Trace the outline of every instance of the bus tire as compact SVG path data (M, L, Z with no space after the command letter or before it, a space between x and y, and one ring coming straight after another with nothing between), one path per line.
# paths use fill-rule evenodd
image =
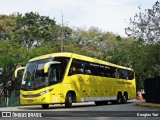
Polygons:
M103 105L103 101L95 101L95 104L98 106Z
M122 103L125 104L127 103L128 97L127 93L124 93L122 100Z
M42 108L44 109L48 109L49 108L49 104L42 104Z
M104 105L108 105L108 101L103 101L103 103Z
M116 104L118 102L116 100L112 100L111 102L112 104Z
M72 95L70 92L68 93L67 94L65 100L65 106L66 108L70 108L72 105L73 100Z
M117 95L117 100L110 101L113 103L111 104L121 104L122 102L122 94L119 92Z
M117 101L116 99L117 104L121 104L122 102L122 94L119 92L117 95Z

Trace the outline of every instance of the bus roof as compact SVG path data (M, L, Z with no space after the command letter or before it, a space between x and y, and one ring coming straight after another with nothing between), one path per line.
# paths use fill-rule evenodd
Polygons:
M29 60L29 62L40 60L49 58L58 57L72 57L77 59L84 60L89 62L93 62L96 63L110 66L115 67L116 67L124 69L133 70L133 69L126 67L118 65L111 63L101 60L94 58L88 57L86 56L73 53L65 52L61 52L63 53L56 53L48 54L36 57Z
M30 59L29 62L40 60L50 58L57 57L58 56L71 57L73 53L68 53L62 52L64 53L53 53L40 56Z

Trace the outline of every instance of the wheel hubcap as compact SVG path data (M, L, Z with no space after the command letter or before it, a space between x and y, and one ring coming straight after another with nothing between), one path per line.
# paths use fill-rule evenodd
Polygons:
M69 97L69 103L72 103L72 99L73 98Z

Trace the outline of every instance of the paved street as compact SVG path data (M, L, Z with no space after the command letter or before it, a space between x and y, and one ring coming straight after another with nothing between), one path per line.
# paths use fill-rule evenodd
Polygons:
M97 106L92 102L86 103L82 103L74 104L72 108L65 108L64 105L57 105L51 106L47 109L42 109L41 106L35 105L37 106L26 106L12 107L0 108L1 113L2 112L6 111L11 112L12 116L11 120L20 120L22 116L24 117L23 120L28 119L27 117L31 117L30 120L32 119L37 120L35 119L41 120L42 118L45 119L57 120L65 118L65 120L71 119L75 119L76 116L76 120L81 119L83 118L88 120L93 119L97 120L102 119L102 120L107 118L108 119L114 119L115 120L119 118L120 119L131 119L131 120L136 117L138 119L146 119L144 118L151 119L159 119L160 113L160 108L146 107L136 105L136 103L140 103L145 101L141 101L133 100L131 101L130 101L126 104L119 104L121 105L113 104L109 103L108 105L98 106ZM4 118L3 116L2 120L6 120L8 118ZM39 118L31 118L33 117L41 117Z

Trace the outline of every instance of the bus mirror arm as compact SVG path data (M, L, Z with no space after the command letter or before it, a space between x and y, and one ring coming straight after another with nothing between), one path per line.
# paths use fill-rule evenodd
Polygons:
M26 68L24 67L20 67L16 69L14 73L14 77L16 78L19 70L22 70Z
M50 61L52 62L47 62L44 66L44 73L47 73L48 71L48 70L52 64L60 64L62 62L54 61Z

